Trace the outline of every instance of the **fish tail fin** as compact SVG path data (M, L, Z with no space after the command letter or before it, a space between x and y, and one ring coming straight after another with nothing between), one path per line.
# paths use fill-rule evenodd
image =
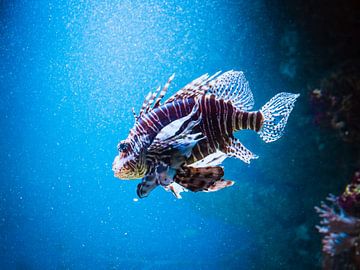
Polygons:
M177 170L176 174L174 177L174 181L180 185L191 191L196 192L200 191L209 192L216 191L233 185L235 183L232 181L222 179L224 172L223 168L219 166L205 167L198 168L197 167L184 166Z
M299 96L299 94L295 94L283 92L276 95L262 107L260 111L263 116L263 121L262 126L258 133L263 140L267 143L275 141L283 135L286 124L289 116L294 107L294 103Z

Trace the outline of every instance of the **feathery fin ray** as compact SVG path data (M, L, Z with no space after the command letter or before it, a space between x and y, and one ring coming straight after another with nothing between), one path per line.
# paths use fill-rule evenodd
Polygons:
M204 158L193 163L187 166L199 168L203 167L214 166L220 165L226 158L227 156L228 155L219 150L217 150L217 151L209 155L208 155Z
M231 140L231 144L227 146L226 151L227 156L237 158L249 164L251 160L252 159L256 159L259 157L258 156L254 154L243 145L241 143L238 139L235 138Z
M231 101L236 108L241 110L248 111L252 109L254 105L254 98L248 83L243 72L239 71L235 71L231 70L222 74L210 83L210 88L208 92L214 94L217 98L222 99L226 101Z
M283 135L286 124L289 116L294 107L294 103L299 96L299 94L295 94L283 92L276 95L268 102L262 107L260 111L263 115L264 118L263 125L259 132L260 137L267 143L275 141Z

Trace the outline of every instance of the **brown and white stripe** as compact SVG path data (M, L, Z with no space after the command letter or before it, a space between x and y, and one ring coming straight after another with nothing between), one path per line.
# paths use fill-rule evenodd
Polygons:
M223 99L219 99L214 95L203 95L199 101L199 115L201 112L202 118L202 122L200 126L195 128L194 132L201 132L206 136L206 140L200 141L194 148L191 156L188 161L188 165L202 159L218 150L222 151L226 153L228 147L232 142L234 138L233 133L235 131L243 129L250 129L255 131L259 131L263 122L263 117L261 112L245 112L234 107L231 101L224 101Z

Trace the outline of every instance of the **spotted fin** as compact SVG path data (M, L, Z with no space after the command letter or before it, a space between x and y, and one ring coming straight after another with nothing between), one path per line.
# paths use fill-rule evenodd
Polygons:
M294 107L296 99L299 97L299 94L295 94L283 92L277 94L268 102L262 107L260 111L263 115L264 119L263 124L259 132L260 137L267 143L275 141L283 135L286 124L289 116Z
M210 192L219 190L229 186L231 186L235 183L232 181L222 179L224 173L223 168L219 166L213 167L208 167L196 168L184 166L178 169L174 177L174 181L180 185L191 191L196 192L201 191L206 192Z
M227 156L237 158L249 164L251 160L252 159L256 159L259 157L258 156L254 154L243 145L241 143L238 139L234 138L233 140L232 138L230 145L229 144L226 148L226 154Z
M231 101L235 107L241 110L248 111L252 109L254 105L254 98L248 83L243 72L239 71L235 71L231 70L222 74L210 83L210 88L208 92L214 94L217 98L222 99L226 101Z

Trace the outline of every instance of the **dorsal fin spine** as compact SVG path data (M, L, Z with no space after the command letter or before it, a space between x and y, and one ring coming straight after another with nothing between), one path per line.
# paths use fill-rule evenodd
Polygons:
M165 103L168 103L173 101L178 98L182 98L192 96L196 96L196 93L200 93L198 92L197 92L200 85L209 78L209 74L205 74L192 81L186 85L177 92L175 94L165 101Z
M132 112L134 116L136 122L138 120L138 116L136 114L134 107L132 107Z
M170 84L174 78L175 77L175 73L173 73L169 78L167 82L164 86L157 99L154 104L153 108L155 108L159 106L160 104L160 102L165 95L168 89Z
M148 103L151 96L152 96L152 92L150 91L146 97L143 103L139 113L139 117L142 115Z
M153 103L156 97L160 91L161 90L161 86L159 86L156 91L152 94L150 99L147 105L145 110L144 111L145 113L149 112L150 109L151 111L151 106Z

